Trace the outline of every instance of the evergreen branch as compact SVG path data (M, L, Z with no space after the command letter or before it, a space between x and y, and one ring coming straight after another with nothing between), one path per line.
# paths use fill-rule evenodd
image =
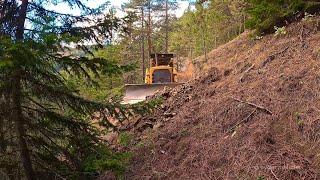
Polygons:
M70 161L74 162L74 164L77 164L76 160L77 161L78 161L76 157L72 155L71 154L66 148L64 148L56 143L56 142L53 141L52 137L49 137L46 133L41 130L42 129L41 127L40 132L52 145L49 144L41 138L37 138L38 141L42 141L41 145L45 145L44 144L49 147L52 147L49 150L53 148L54 148L61 153L62 153L66 156L67 156Z
M42 31L34 29L24 28L25 31L27 31L39 33L44 33L44 31Z
M41 159L39 156L35 156L37 157L39 161L36 161L36 163L42 167L43 167L51 172L53 172L55 175L55 177L56 175L55 180L56 178L57 177L62 180L67 180L67 178L64 178L63 175L60 174L55 170L46 165L48 163L42 162L44 163L39 162L42 161L42 157Z
M42 133L45 133L46 135L50 135L50 137L57 139L64 139L68 138L68 135L63 133L64 130L65 132L65 127L61 126L60 129L57 125L57 127L47 127L50 126L56 126L57 124L48 125L49 123L50 122L45 122L44 124L43 120L39 119L39 117L44 117L40 114L44 112L42 112L34 109L32 111L39 113L38 116L34 115L31 119L30 114L29 117L25 117L26 120L28 120L26 124L32 129L34 129L38 130ZM34 123L35 120L38 123ZM31 112L25 111L26 112L30 113ZM54 128L55 129L50 129L50 128Z
M36 147L43 147L49 150L49 152L51 155L51 157L54 157L57 161L58 162L62 163L61 162L60 160L56 158L57 157L51 154L54 153L56 154L54 155L58 155L60 153L65 154L68 159L68 160L72 162L73 165L78 166L77 164L79 164L77 158L71 155L68 151L69 150L64 149L60 146L56 145L56 143L55 143L52 145L51 145L46 141L39 137L29 136L28 135L29 141L29 143ZM50 159L51 164L52 163L52 159ZM42 159L43 161L43 158L39 158ZM57 151L52 151L55 150Z
M34 7L34 9L41 12L45 12L49 14L59 15L60 16L64 16L69 18L69 17L77 19L84 18L86 17L82 15L78 16L77 16L70 14L62 13L46 9L40 5L37 4L33 2L28 3L33 7ZM87 18L88 20L90 19L88 18Z
M53 87L43 84L37 84L33 82L30 88L31 88L33 95L39 98L39 99L46 100L52 102L54 102L63 106L67 106L70 107L73 111L78 112L89 114L96 110L103 108L105 108L105 105L84 99L69 92L69 90L65 89L60 89L64 87L57 88ZM45 92L47 93L42 93Z
M24 74L25 79L27 82L29 78L32 78L36 80L37 77L38 81L46 84L50 84L52 85L59 86L63 84L64 84L64 82L61 77L57 76L60 75L59 72L53 72L47 71L45 72L40 69L42 68L30 68L30 70L25 70L23 74Z
M38 102L31 97L29 96L24 97L32 103L32 105L36 105L43 110L59 110L57 109L52 107L52 104L46 104L42 102L42 104ZM38 108L34 110L40 111ZM25 107L27 106L23 106L21 107ZM29 106L28 108L30 108Z

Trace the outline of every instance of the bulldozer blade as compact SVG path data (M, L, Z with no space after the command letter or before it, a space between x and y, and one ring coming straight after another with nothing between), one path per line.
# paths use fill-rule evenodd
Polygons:
M126 84L125 87L125 95L123 99L123 104L133 104L146 100L146 97L154 95L157 92L161 91L165 89L165 87L173 88L182 84L183 83L167 83L165 84Z

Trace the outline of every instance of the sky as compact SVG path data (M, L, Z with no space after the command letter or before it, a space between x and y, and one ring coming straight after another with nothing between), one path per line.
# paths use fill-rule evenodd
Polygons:
M67 13L77 15L81 14L79 13L81 12L77 9L70 9L68 5L63 3L61 3L55 6L53 5L48 5L48 9L58 11L56 12ZM120 10L122 4L127 2L130 0L109 0L111 6L114 6L117 10L117 14L118 16L122 16L124 14ZM179 8L174 12L178 18L179 17L182 16L184 12L188 7L188 2L184 1L179 1L178 4ZM95 8L93 7L97 7L102 4L108 2L108 0L89 0L84 4L86 4L90 7Z

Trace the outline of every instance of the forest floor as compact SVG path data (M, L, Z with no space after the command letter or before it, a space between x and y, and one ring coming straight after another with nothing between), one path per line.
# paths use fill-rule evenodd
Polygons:
M288 25L283 32L277 35L271 34L254 40L250 32L245 32L234 40L214 50L208 54L209 59L204 64L202 71L198 71L199 77L175 89L160 94L165 102L150 115L135 120L130 131L136 136L129 150L134 151L134 156L125 175L125 179L320 179L320 17L309 17L301 21ZM203 60L202 56L197 60Z

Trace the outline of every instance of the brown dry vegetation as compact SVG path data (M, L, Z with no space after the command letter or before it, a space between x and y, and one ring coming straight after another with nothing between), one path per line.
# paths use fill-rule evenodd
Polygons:
M317 17L286 26L287 35L269 35L260 40L252 40L248 31L244 33L233 41L214 50L209 54L210 58L204 69L209 72L172 91L163 94L166 102L150 116L141 118L132 131L136 134L139 141L133 148L135 155L125 176L129 179L261 179L320 179L320 21Z
M178 82L186 82L194 78L195 74L195 67L193 63L189 60L187 60L185 64L186 64L183 70L178 72L177 75Z

